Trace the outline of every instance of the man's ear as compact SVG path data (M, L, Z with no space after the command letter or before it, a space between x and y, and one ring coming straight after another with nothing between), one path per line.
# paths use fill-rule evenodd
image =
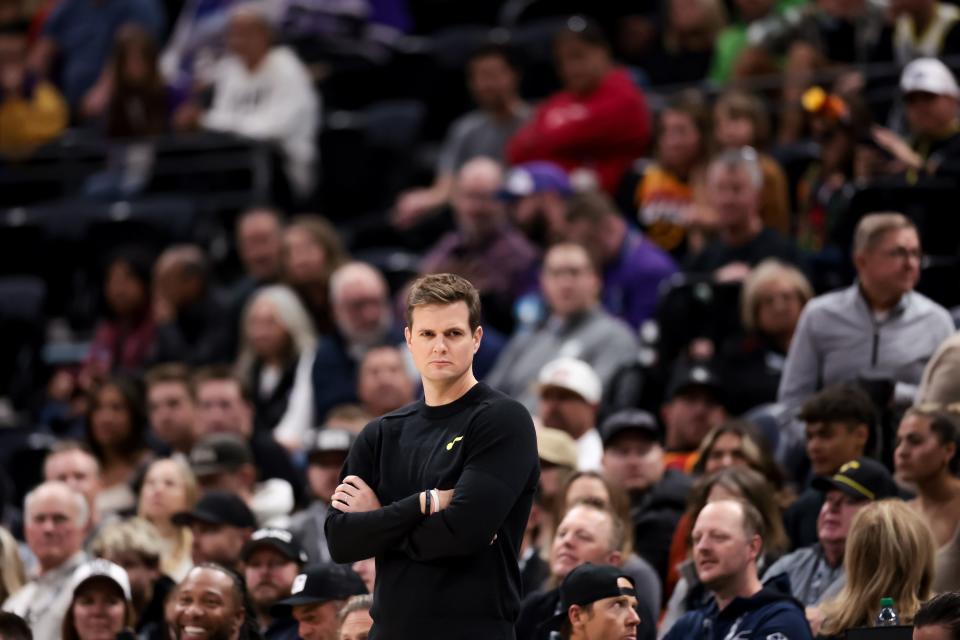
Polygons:
M411 345L411 340L412 336L409 325L404 328L404 335L405 341L409 348Z
M586 621L587 615L586 611L578 605L575 604L570 606L567 612L568 619L571 624L571 626L576 627Z
M618 567L622 565L623 558L622 554L620 550L614 550L609 553L608 558L608 564Z
M761 536L754 534L751 538L749 542L749 549L751 554L751 558L756 561L759 557L762 551L762 547L763 543Z
M478 326L474 333L473 337L474 343L474 347L473 352L476 353L480 346L482 340L483 332L482 326Z

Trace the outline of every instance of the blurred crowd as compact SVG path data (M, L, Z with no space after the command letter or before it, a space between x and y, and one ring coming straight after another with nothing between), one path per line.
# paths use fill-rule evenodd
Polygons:
M0 0L0 182L0 245L13 251L46 202L17 194L17 177L80 135L103 143L108 162L57 206L70 213L44 232L35 260L0 260L0 558L0 638L295 639L365 638L376 612L375 558L346 567L332 562L323 525L345 456L365 424L421 398L420 381L403 341L405 291L418 274L452 272L469 279L482 295L484 332L473 366L478 379L522 402L535 420L542 478L520 552L523 589L516 638L733 637L742 624L757 638L842 638L852 628L875 625L882 598L892 598L901 622L960 636L960 292L960 231L952 208L960 191L960 6L934 0L670 0L651 3L516 2L460 3L412 0ZM269 194L165 237L130 223L154 194L157 145L193 135L267 146ZM393 155L326 145L327 136L353 125L397 143ZM620 613L601 617L583 585L610 580L613 599L624 575L637 594ZM67 243L57 233L101 209L106 217ZM373 168L354 192L333 178L363 164ZM412 137L400 98L420 109ZM177 188L187 202L203 189L199 178Z

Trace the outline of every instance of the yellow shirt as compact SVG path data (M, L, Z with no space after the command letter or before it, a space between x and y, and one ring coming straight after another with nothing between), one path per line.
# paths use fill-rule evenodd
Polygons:
M38 146L56 137L66 127L68 120L68 110L65 102L57 90L50 83L40 82L34 89L31 96L7 95L0 104L0 154L15 157L25 155Z

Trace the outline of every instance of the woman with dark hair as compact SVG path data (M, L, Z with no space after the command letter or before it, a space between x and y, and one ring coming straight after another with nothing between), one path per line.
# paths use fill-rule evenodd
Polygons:
M287 227L284 233L283 269L285 282L295 290L310 313L318 334L328 334L334 330L329 298L329 282L331 274L348 260L349 256L337 231L327 219L317 215L303 215L294 218Z
M101 478L102 489L98 495L98 509L102 512L119 512L131 510L137 502L131 486L131 481L137 470L152 456L147 444L147 424L142 391L134 379L120 376L112 376L95 386L91 394L90 410L87 421L87 440L102 469Z
M160 135L167 130L169 118L172 111L170 96L159 69L157 45L152 36L139 25L126 24L117 33L111 64L113 80L113 89L106 109L106 135L111 138L137 138Z
M131 598L130 584L126 571L114 563L101 559L96 559L78 567L72 579L73 595L63 622L62 640L115 640L122 632L131 630L135 619Z
M151 278L152 258L146 250L138 247L128 246L119 249L108 259L104 273L103 294L106 315L98 322L85 366L85 372L92 377L98 377L117 372L134 372L141 369L153 345L155 334L155 327L151 310Z

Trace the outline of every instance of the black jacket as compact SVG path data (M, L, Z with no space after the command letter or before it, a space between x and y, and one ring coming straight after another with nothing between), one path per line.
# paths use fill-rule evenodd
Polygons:
M682 472L668 468L659 482L645 492L631 495L631 517L635 528L634 547L637 554L652 565L660 577L661 583L665 585L668 569L668 557L674 531L678 522L685 511L687 498L692 486L692 479Z

